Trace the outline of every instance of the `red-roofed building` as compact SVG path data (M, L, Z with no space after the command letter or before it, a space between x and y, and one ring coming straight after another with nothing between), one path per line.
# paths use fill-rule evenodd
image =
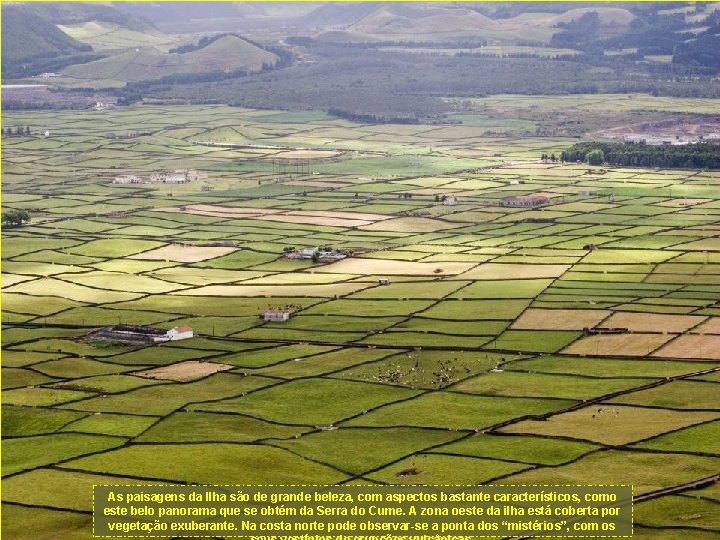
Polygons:
M170 341L179 340L191 338L194 336L193 329L188 326L179 326L171 329L167 331L167 336Z

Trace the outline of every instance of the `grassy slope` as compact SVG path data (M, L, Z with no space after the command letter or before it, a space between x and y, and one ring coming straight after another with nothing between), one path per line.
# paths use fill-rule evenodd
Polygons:
M259 70L263 63L271 63L278 59L275 55L263 50L236 36L225 36L204 48L184 54L171 54L161 52L154 48L132 49L95 62L69 67L63 71L64 75L72 78L89 80L106 79L125 81L136 81L160 78L173 75L244 69L254 71Z
M13 6L9 6L2 9L2 37L3 63L13 63L43 55L52 56L88 51L90 47L77 41L64 33L43 18Z

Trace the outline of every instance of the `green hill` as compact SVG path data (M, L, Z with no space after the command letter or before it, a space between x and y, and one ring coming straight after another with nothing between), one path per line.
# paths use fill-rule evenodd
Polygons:
M427 4L379 3L349 10L344 19L338 13L339 7L332 5L316 10L318 21L326 21L335 25L316 35L321 41L401 41L405 42L422 41L448 42L473 40L486 41L491 44L509 44L530 41L540 44L549 42L554 34L570 23L591 11L597 13L603 35L611 35L627 28L635 17L631 12L623 8L598 6L590 8L574 8L559 14L550 12L522 12L511 17L494 19L475 9L459 4L447 4L431 3Z
M146 46L154 46L163 50L167 50L178 41L178 37L164 34L154 29L149 29L144 31L131 29L117 23L93 20L88 22L58 25L59 29L75 39L92 46L94 50L101 51L134 48Z
M202 74L221 72L228 73L239 71L260 71L264 64L273 65L279 59L276 55L262 49L240 37L233 35L226 35L199 49L184 53L165 53L153 47L136 48L89 63L70 66L62 71L63 83L70 82L82 86L121 86L125 83L176 77L188 80L195 76L201 78Z
M46 20L17 6L2 6L2 75L4 79L24 77L47 71L54 71L74 62L87 60L93 58L92 47L76 40L59 30L52 24Z
M121 29L134 35L161 35L153 25L140 17L120 12L116 9L106 5L73 2L51 3L37 2L2 6L2 75L6 78L19 78L33 75L46 71L59 71L66 66L101 59L101 54L93 54L93 44L84 42L65 32L57 25L81 25L90 24L111 25L116 29Z
M21 63L28 63L41 58L47 58L92 51L92 47L82 43L65 34L45 19L19 6L13 6L3 5L2 10L2 45L3 75L18 68Z
M91 21L99 21L116 24L135 31L142 32L150 30L156 30L150 22L142 17L124 12L110 6L91 2L31 2L22 4L22 9L55 24L76 24Z

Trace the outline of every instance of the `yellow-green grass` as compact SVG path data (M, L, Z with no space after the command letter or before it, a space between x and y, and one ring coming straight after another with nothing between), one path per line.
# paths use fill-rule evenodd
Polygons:
M233 337L238 337L242 339L252 339L282 341L313 341L325 343L340 344L358 340L365 336L366 332L361 330L353 332L341 332L330 330L313 330L286 328L280 323L273 324L271 323L261 328L252 328L233 334Z
M325 466L311 462L282 449L266 446L219 443L213 444L136 444L113 451L68 462L67 467L74 469L137 476L172 482L190 482L202 484L333 484L346 479L345 475Z
M716 383L696 381L674 381L667 384L645 390L622 395L609 400L609 403L618 403L632 405L643 405L676 409L712 409L720 411L719 389Z
M385 427L409 426L443 428L461 430L475 430L485 428L518 417L531 414L540 414L564 408L575 402L564 400L474 396L443 391L425 394L417 398L386 406L358 417L348 422L349 426Z
M439 485L473 485L488 482L495 478L518 472L531 467L527 465L483 458L432 454L420 454L403 459L367 476L372 480L379 481L391 484L410 485L422 484ZM410 476L402 473L409 469L414 469Z
M701 531L699 535L720 529L720 514L717 510L717 503L701 499L697 499L685 496L668 496L641 503L634 507L634 519L635 523L660 527L681 527L706 529L706 531ZM703 538L693 534L692 538Z
M2 250L4 258L13 258L21 255L43 250L60 249L58 250L66 249L72 246L79 246L82 242L77 240L57 238L14 237L7 234L2 240Z
M93 393L53 388L37 387L28 387L4 391L3 394L3 403L9 405L22 405L36 407L42 407L55 405L80 400L94 395Z
M197 412L178 412L162 419L139 437L134 440L138 442L207 442L211 441L234 442L251 442L263 439L291 439L312 428L293 427L275 424L241 415L216 414L215 413Z
M117 309L110 309L103 307L81 307L79 308L72 308L59 313L42 318L43 322L47 322L55 324L96 325L132 324L137 325L161 325L165 326L166 321L177 318L177 315L159 313L150 311L123 310Z
M337 350L292 361L283 362L267 367L257 369L254 374L291 379L315 376L334 372L360 364L377 360L395 354L396 350L378 349L345 348Z
M483 395L514 396L525 397L555 397L569 399L588 399L639 386L647 383L647 379L622 379L618 378L606 379L600 379L563 375L550 375L538 373L521 373L509 371L487 373L461 382L453 386L452 390Z
M385 332L372 335L363 339L362 342L376 345L391 346L418 347L433 347L447 339L447 336L442 334L431 334L423 332L397 330L391 329ZM493 338L486 336L462 335L464 336L453 336L453 341L455 347L462 348L480 348L489 342Z
M322 267L323 272L363 275L407 275L430 276L456 275L465 272L474 266L474 263L456 262L439 262L429 263L388 259L356 258L348 258Z
M13 367L2 367L2 390L39 385L45 383L50 383L56 380L43 374L33 370Z
M512 326L513 329L533 329L556 330L581 330L586 327L593 327L605 319L612 312L604 310L554 309L556 310L542 309L527 309L520 317L516 319Z
M547 288L553 281L549 279L532 279L528 280L492 280L475 282L469 286L462 289L451 295L450 298L459 298L466 299L473 298L502 299L525 298L533 298Z
M2 351L2 360L3 368L28 366L36 363L54 359L63 356L62 354L55 354L18 350L12 350L6 349Z
M530 464L547 465L557 465L574 460L580 456L596 450L597 447L589 443L530 436L512 435L507 435L495 432L491 432L473 435L434 449L432 452L513 461Z
M281 296L251 298L245 297L199 297L162 295L153 295L134 301L115 304L107 307L114 309L143 310L182 314L193 316L258 316L271 306L297 305L305 307L317 303L318 299Z
M594 377L645 377L658 378L685 374L697 371L697 364L691 362L649 361L634 359L612 359L596 357L562 356L547 356L543 355L536 358L520 360L504 366L506 370L520 370L544 373L563 373Z
M420 281L420 282L392 283L386 286L381 286L364 290L352 295L347 298L354 299L395 299L399 300L404 299L436 299L452 293L461 287L470 283L467 281Z
M127 366L119 365L108 362L104 362L82 358L64 358L66 359L53 360L34 366L35 369L52 377L61 378L77 378L126 372L130 370Z
M5 535L18 540L53 540L59 536L66 540L87 540L91 538L92 517L89 515L66 511L52 510L46 508L28 507L7 503L3 505L2 520L2 528Z
M312 315L320 314L329 316L338 315L344 315L350 313L359 316L377 317L402 316L411 313L421 311L432 305L433 302L426 300L364 300L341 299L325 303L319 304L303 311L303 314Z
M556 352L576 340L581 334L580 332L570 331L508 330L488 344L488 348L493 349L500 349L527 352Z
M123 257L131 255L164 245L160 242L141 240L117 239L101 239L87 242L79 246L65 249L69 253L97 257L114 258Z
M419 393L413 390L342 380L304 379L289 382L239 397L208 403L189 406L192 410L232 412L244 414L270 421L298 425L330 425L383 404L409 398Z
M141 434L156 422L158 418L153 416L143 415L111 414L105 413L93 413L82 418L65 426L61 431L72 433L84 433L125 437L135 437Z
M591 454L569 464L559 467L538 469L517 474L503 479L497 483L508 484L584 484L591 478L593 484L610 484L633 485L635 495L641 494L703 478L717 473L717 458L667 453L649 453L618 450L609 450Z
M103 484L134 485L143 482L125 478L45 468L40 468L3 480L4 494L4 501L35 506L46 506L54 508L90 512L93 506L93 486ZM14 513L16 508L14 506L9 512ZM41 485L44 489L36 489Z
M129 374L112 374L96 376L86 377L78 379L72 379L51 385L56 388L72 389L107 394L119 393L141 387L164 383L164 381L146 379ZM128 371L136 367L127 367Z
M300 285L296 286L288 285L212 285L177 292L176 295L195 296L238 297L285 297L293 295L311 297L331 297L350 294L368 287L368 284L358 283L338 283L334 284L308 285Z
M409 330L419 332L435 333L453 335L483 336L500 334L508 325L508 321L480 320L461 320L443 321L431 318L427 318L423 317L415 317L407 321L398 324L392 329L401 330Z
M480 280L500 280L555 278L561 275L571 267L568 265L544 264L518 264L496 263L484 263L461 275L461 278Z
M86 302L96 304L126 301L140 297L140 294L92 288L70 282L52 278L41 278L33 281L20 283L6 289L7 292L14 293L20 293L25 295L42 296L53 296L64 299L68 299L77 302ZM50 304L47 309L51 309L54 304Z
M43 435L4 440L3 444L2 465L4 476L18 472L52 464L85 454L90 454L119 446L125 443L125 439L114 437L64 433Z
M190 326L193 330L195 336L203 335L212 336L226 336L252 327L260 323L258 316L232 317L205 317L173 318L171 323L162 324L165 326Z
M625 406L601 403L551 417L542 421L528 420L502 428L502 432L566 437L612 445L618 445L631 443L666 432L717 418L720 418L720 412L679 411Z
M281 441L270 441L270 443L322 463L326 463L345 471L358 474L377 468L388 462L414 452L456 439L459 434L447 431L411 428L372 429L368 428L344 428L332 431L309 433L298 438ZM363 450L358 452L358 442L362 440Z
M684 538L693 538L693 540L716 540L717 534L711 530L703 530L695 528L684 528L681 526L675 527L657 528L654 526L650 527L646 527L642 525L636 524L633 527L633 538L636 540L675 540L679 537Z
M124 393L110 395L106 397L97 397L67 405L65 409L93 412L148 415L164 415L179 409L191 403L220 399L241 394L273 383L275 380L259 377L243 377L236 375L220 373L196 382L182 384L178 383L158 385L140 388Z
M402 320L400 317L367 317L345 316L306 315L300 314L282 323L265 325L267 328L271 328L278 330L292 329L305 330L311 333L326 331L366 332L373 331L382 330Z
M19 277L29 278L33 276L45 276L56 275L65 273L86 272L87 269L79 266L60 264L56 264L48 262L14 261L3 262L3 285L7 284L5 273L26 274L28 275Z
M196 349L181 347L176 347L155 345L112 356L111 361L116 364L134 369L136 369L141 366L154 365L164 365L185 360L196 360L213 356L217 356L222 351Z
M299 358L304 360L308 357L312 358L316 355L333 351L334 347L328 347L312 345L299 345L289 345L279 346L241 352L225 356L221 359L223 363L230 364L243 368L253 368L264 367Z
M83 306L83 303L65 298L45 296L47 290L40 295L33 295L22 293L15 294L3 290L2 295L3 311L9 311L17 313L22 313L40 316L45 316L62 311L69 308Z
M500 356L496 354L475 352L451 351L418 351L414 350L391 356L375 362L354 366L333 375L333 377L405 386L416 388L434 388L443 387L491 369L500 361ZM437 375L441 372L443 376Z
M3 437L13 437L37 435L51 433L76 419L83 417L86 413L45 408L18 406L6 404L2 408Z
M439 302L419 314L424 318L446 319L453 320L511 320L518 316L529 304L530 300L517 299L497 300L481 300L469 299L460 301L456 299L450 299Z
M152 294L163 293L184 289L186 287L181 284L176 284L170 283L142 275L130 274L115 272L99 272L89 272L82 274L65 274L58 277L60 279L85 286L99 289Z
M690 452L712 454L720 455L720 450L717 443L720 432L720 422L714 421L655 437L646 441L635 444L634 447L671 452Z

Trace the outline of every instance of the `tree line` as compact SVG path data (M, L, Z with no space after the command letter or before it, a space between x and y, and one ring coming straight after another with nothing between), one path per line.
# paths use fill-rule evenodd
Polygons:
M3 212L2 213L2 228L9 228L16 227L30 222L30 218L29 213L25 210L8 210Z
M720 169L720 144L705 142L682 145L650 145L641 140L640 142L584 142L578 143L561 152L561 161L584 162L593 165L608 164L622 166L675 168L710 169Z
M31 130L29 126L18 126L15 128L9 127L1 129L2 136L31 136Z

